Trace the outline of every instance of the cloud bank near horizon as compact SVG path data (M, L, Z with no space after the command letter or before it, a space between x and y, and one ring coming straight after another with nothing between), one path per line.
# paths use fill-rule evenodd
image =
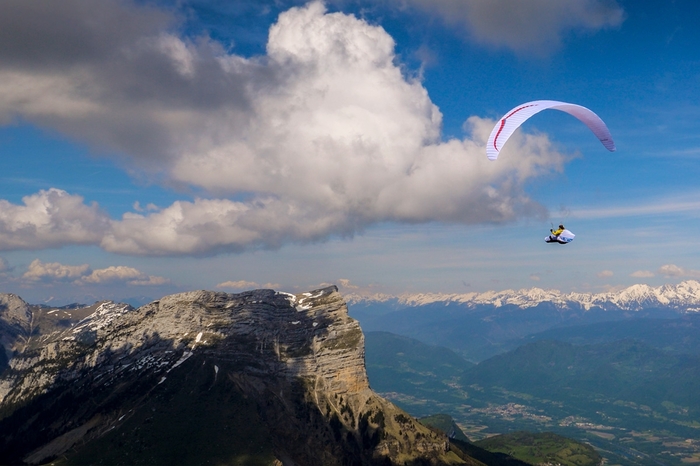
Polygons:
M20 280L22 283L41 284L51 285L68 283L81 286L89 284L94 285L113 284L117 283L135 286L158 286L171 283L169 279L157 276L150 276L132 267L124 266L111 266L101 269L92 269L88 264L74 265L67 265L56 262L46 263L36 258L29 265Z
M418 78L407 75L394 53L394 41L384 29L345 13L328 13L320 1L285 11L271 27L265 56L247 57L232 54L208 37L187 38L177 32L177 17L165 10L114 0L88 5L87 0L72 0L36 9L21 0L3 2L0 24L0 125L20 120L64 134L103 153L118 154L127 170L145 173L171 184L196 188L208 195L155 210L138 208L112 220L96 203L86 204L83 198L55 188L26 196L21 206L0 199L0 250L56 248L66 245L98 245L108 252L133 255L209 255L325 240L332 236L350 237L379 222L419 223L438 222L466 224L501 223L524 217L546 218L546 209L528 196L523 186L539 177L561 171L568 157L556 151L546 136L518 134L509 141L509 163L489 163L483 147L494 122L473 115L466 123L470 133L463 139L441 140L441 115Z

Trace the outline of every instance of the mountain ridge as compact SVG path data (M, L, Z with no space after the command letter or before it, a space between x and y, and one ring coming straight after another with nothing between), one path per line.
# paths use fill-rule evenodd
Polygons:
M9 362L0 375L0 458L11 464L42 464L55 460L57 464L184 464L185 459L204 464L196 452L208 450L217 464L331 465L422 465L469 464L450 451L448 438L424 426L370 389L364 362L364 336L357 321L348 316L347 307L335 286L294 295L267 289L234 294L201 290L167 296L139 308L113 302L99 303L84 309L35 309L29 323L9 337ZM11 320L25 307L14 297L12 306L0 305L0 315ZM238 445L230 439L250 438Z
M542 303L551 303L560 308L579 308L586 310L597 308L608 310L636 311L656 307L670 308L687 312L700 312L700 282L693 280L687 280L675 285L663 285L656 287L643 284L636 284L619 291L599 293L586 293L576 292L564 293L557 290L547 290L535 287L529 289L460 293L408 293L393 295L378 293L370 294L350 293L345 295L349 305L357 304L388 303L398 306L415 307L436 303L457 304L466 307L474 307L480 305L490 305L496 307L511 305L523 308L534 307Z

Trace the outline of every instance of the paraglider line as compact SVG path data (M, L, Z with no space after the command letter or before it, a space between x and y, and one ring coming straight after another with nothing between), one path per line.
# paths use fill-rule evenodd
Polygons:
M535 106L534 104L532 105L526 105L518 108L514 110L507 115L501 120L501 124L497 133L494 139L494 148L496 151L500 151L499 150L496 144L499 136L502 130L505 125L507 119L519 111L529 107Z

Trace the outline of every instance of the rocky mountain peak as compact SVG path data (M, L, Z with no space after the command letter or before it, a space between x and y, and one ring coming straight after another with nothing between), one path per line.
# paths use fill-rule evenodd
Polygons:
M92 305L88 316L74 311L77 321L64 329L36 339L24 352L14 354L0 380L0 448L0 456L31 464L43 463L59 455L79 462L99 459L128 465L134 457L152 459L149 464L167 463L166 456L187 447L169 444L165 450L160 430L172 430L195 441L198 434L191 431L195 421L207 446L221 442L214 456L235 455L231 436L260 435L254 442L235 447L285 464L394 464L423 457L424 464L446 464L450 455L448 438L428 429L370 390L364 364L364 337L357 321L349 317L344 300L334 286L297 295L261 289L238 294L196 291L167 296L137 309L111 302ZM125 438L131 438L128 448L110 448ZM224 425L233 431L207 430L209 425ZM200 406L195 416L188 411L192 405ZM249 451L251 444L260 445L258 453Z
M14 294L4 293L0 293L0 320L18 325L28 329L31 321L31 312L27 303L18 296Z

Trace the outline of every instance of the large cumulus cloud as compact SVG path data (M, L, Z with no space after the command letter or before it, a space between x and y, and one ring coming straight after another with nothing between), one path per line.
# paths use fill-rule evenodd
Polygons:
M566 158L553 149L545 136L515 134L498 163L489 163L484 154L484 143L494 122L474 116L467 121L468 137L441 141L441 115L419 80L407 75L394 55L394 41L382 28L342 13L328 13L318 1L284 12L271 28L265 56L244 57L226 52L219 44L205 37L190 39L178 35L176 18L164 11L115 0L93 3L86 0L66 0L59 11L19 0L9 0L1 5L0 27L31 18L33 35L22 41L8 33L0 36L0 123L19 118L56 130L107 152L120 154L127 168L153 174L168 183L195 187L208 194L192 201L179 201L159 211L126 213L121 219L109 219L96 207L60 190L43 191L27 198L24 206L3 205L11 214L0 220L0 233L11 235L0 242L0 249L52 247L68 244L98 244L109 251L127 254L207 254L322 240L332 235L350 236L377 222L452 222L466 224L509 221L524 216L546 216L544 208L530 199L523 188L531 179L561 169ZM71 209L51 209L60 202L73 202ZM129 27L115 27L115 19Z
M4 200L0 200L0 250L36 249L58 247L68 244L98 244L104 235L111 227L108 217L95 203L86 206L81 196L70 195L64 191L56 189L49 189L23 198L23 205L16 205Z

